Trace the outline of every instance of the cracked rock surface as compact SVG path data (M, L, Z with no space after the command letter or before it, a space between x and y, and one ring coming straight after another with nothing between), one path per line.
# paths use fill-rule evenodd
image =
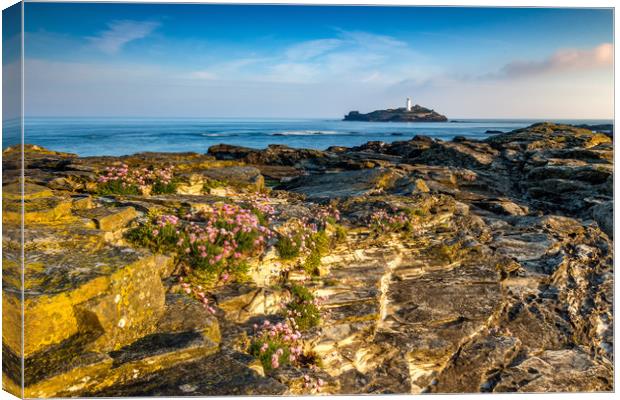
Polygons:
M572 126L543 123L477 141L458 137L449 142L423 137L392 143L371 142L354 148L335 147L322 151L273 146L260 150L225 145L213 146L208 153L147 153L121 157L80 157L27 145L23 210L20 200L19 149L7 149L3 155L3 375L6 389L19 394L19 354L25 355L25 395L30 397L256 395L315 394L303 381L308 373L324 381L320 394L613 391L613 144L608 136ZM126 240L126 231L150 213L190 213L220 202L244 202L258 191L275 211L274 230L313 216L325 205L339 210L342 235L322 254L314 272L303 269L304 260L280 258L275 242L268 242L263 253L251 259L249 279L206 287L214 312L207 312L197 300L180 290L178 278L183 272L174 253L155 253ZM282 307L292 283L300 283L321 300L319 324L302 331L303 350L315 358L313 366L289 365L267 371L242 343L252 338L255 323L283 321ZM173 165L180 181L175 194L101 195L94 190L98 174L110 163L127 163L130 167ZM384 231L369 223L378 210L407 210L408 230ZM24 211L25 345L11 328L21 324L20 292L21 235L19 220ZM325 231L335 238L336 226L329 225Z

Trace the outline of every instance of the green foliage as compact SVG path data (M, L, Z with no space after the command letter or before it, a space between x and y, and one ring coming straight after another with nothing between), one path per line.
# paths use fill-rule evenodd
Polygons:
M303 269L310 275L318 275L318 270L321 264L321 254L319 250L315 248L313 248L308 256L307 256L302 265Z
M302 265L303 268L309 275L314 276L318 275L321 264L321 257L329 253L330 245L330 238L324 230L321 230L311 235L309 243L310 251L309 255L307 256Z
M306 330L318 325L320 321L320 312L318 308L314 297L310 291L306 287L299 285L293 285L291 288L292 299L286 306L289 318L292 318L297 326L299 330Z
M311 236L311 240L313 249L317 250L320 256L325 255L329 253L330 245L330 240L328 234L324 230L320 230Z
M339 224L335 224L337 225L334 225L335 230L334 239L335 243L341 243L345 241L347 237L347 229L343 226Z
M296 366L300 366L300 359L303 355L303 346L300 340L302 336L300 332L292 328L288 321L270 325L269 321L265 321L261 326L254 325L254 337L248 347L248 352L255 357L260 360L265 372L269 372L282 366L292 364Z
M176 192L177 183L173 175L173 166L157 168L152 166L147 168L129 167L126 163L119 166L107 166L101 173L97 180L98 184L96 192L101 195L111 194L132 195L136 195L141 194L142 190L150 187L151 193L155 194L172 193Z
M193 221L189 223L173 215L150 215L145 222L127 232L126 236L129 241L157 252L166 253L175 253L178 260L183 262L192 269L194 273L206 282L216 281L222 275L226 281L230 275L237 281L246 281L249 267L246 258L264 249L265 242L271 234L269 228L259 223L257 218L251 211L232 204L222 204L207 211L200 212L192 216ZM196 219L202 223L195 223Z
M171 226L165 226L158 229L150 220L145 223L138 226L130 230L126 234L126 238L130 241L141 246L146 247L156 252L161 253L176 251L176 246L178 239L175 228ZM159 231L158 235L154 235L153 230L157 230Z
M166 183L160 180L157 180L157 181L153 183L151 193L154 194L175 194L178 186L178 182L175 180L169 181L171 182Z
M250 344L249 353L255 357L258 358L262 365L265 372L268 373L274 369L272 366L272 356L280 349L282 349L282 354L278 357L280 366L289 365L290 350L289 345L277 337L276 338L270 339L255 340ZM262 351L260 350L266 342L267 345L267 349Z
M98 184L96 193L99 195L114 195L112 194L121 195L136 195L140 194L139 188L135 185L125 183L119 180L112 180L107 182Z
M292 259L298 257L300 253L301 243L301 236L299 235L287 236L289 235L282 235L279 239L275 246L281 259L287 260Z
M403 211L393 210L389 212L385 210L376 210L370 217L369 224L371 231L378 235L388 233L407 232L411 232L415 231L415 225L413 221L418 219L419 217L415 216L409 211Z
M299 301L307 301L312 302L314 299L314 297L310 290L305 287L301 285L295 285L295 284L291 286L291 294L293 298Z

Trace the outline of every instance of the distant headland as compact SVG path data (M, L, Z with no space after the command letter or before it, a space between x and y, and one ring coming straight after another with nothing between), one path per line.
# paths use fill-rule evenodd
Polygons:
M367 114L363 114L358 111L351 111L344 117L344 121L356 121L379 122L445 122L448 120L446 116L438 113L433 110L417 105L412 106L411 98L407 98L405 107L393 109L380 110L376 110Z

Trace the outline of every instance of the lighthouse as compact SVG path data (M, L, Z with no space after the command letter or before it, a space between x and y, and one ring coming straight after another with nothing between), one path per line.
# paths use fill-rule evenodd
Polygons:
M409 97L407 97L406 102L406 111L410 112L412 109L412 105L411 98Z

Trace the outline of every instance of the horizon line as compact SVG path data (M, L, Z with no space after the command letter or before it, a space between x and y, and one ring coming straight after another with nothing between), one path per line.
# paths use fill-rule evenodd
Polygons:
M23 116L24 119L31 118L65 118L86 119L90 118L113 119L207 119L273 119L306 120L329 120L344 121L338 117L323 116L307 117L297 116L287 117L271 116L267 117L263 116L151 116L147 115L143 116L123 116L119 115L113 116L109 115L101 116L94 116L96 115L86 116L56 115L51 116L43 115L33 115L31 116ZM553 120L606 120L615 121L614 117L589 117L587 118L581 117L508 117L504 116L500 117L488 117L456 116L458 117L448 118L447 122L459 120L527 120L529 121L534 120L548 121ZM15 119L21 119L22 115L17 117L3 118L2 121L9 121ZM423 122L409 122L412 123L425 123Z

